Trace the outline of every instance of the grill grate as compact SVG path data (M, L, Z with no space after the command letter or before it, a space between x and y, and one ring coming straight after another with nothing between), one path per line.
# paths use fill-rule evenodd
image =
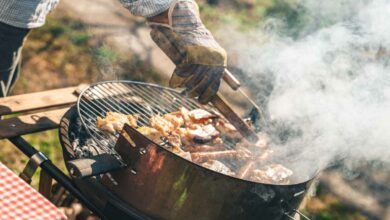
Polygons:
M103 152L115 155L120 158L115 151L114 147L119 135L115 135L100 131L96 126L96 120L98 116L105 117L106 113L110 111L126 114L139 114L138 126L148 126L150 117L157 114L161 115L172 112L177 111L181 106L191 110L198 108L204 108L205 106L200 105L196 100L185 97L175 90L151 84L131 81L108 81L91 85L80 94L77 104L78 112L82 122L87 131L96 142Z

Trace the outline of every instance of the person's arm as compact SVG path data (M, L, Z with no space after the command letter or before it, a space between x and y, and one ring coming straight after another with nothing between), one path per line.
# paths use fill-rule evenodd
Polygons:
M168 9L174 0L119 0L122 5L129 10L132 14L136 16L140 16L148 18L158 15L168 10Z
M218 91L220 86L221 80L227 64L227 56L225 51L216 41L210 31L206 28L201 20L197 3L193 0L139 0L127 5L127 8L134 14L146 17L152 30L151 37L155 42L172 61L176 64L176 68L173 73L169 83L172 88L183 87L187 88L190 96L197 97L202 104L208 103ZM123 3L125 0L119 0Z

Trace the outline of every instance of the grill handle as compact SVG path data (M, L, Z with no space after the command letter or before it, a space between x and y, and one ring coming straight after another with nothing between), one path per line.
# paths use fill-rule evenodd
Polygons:
M241 84L237 78L227 69L226 68L223 76L223 80L228 84L231 89L235 91L239 91L244 98L253 106L251 111L250 112L250 117L253 123L254 124L258 124L259 118L263 124L263 125L267 125L268 123L267 121L265 112L263 108L262 108L253 101L241 88Z
M98 155L87 158L71 160L67 162L68 169L70 173L71 176L78 178L84 178L92 176L95 176L109 172L122 168L123 166L120 161L113 156L109 154L100 154L102 155Z
M229 87L235 91L238 90L241 86L241 84L237 78L227 69L225 69L223 77L223 79L229 86Z

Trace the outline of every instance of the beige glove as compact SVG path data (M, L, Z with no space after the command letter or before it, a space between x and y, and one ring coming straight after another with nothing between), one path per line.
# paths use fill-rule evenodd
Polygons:
M181 87L186 87L189 92L189 95L194 97L198 96L199 100L203 105L209 102L219 89L220 84L227 62L227 56L225 51L215 40L212 35L205 27L200 19L198 5L193 0L177 0L171 6L166 15L167 19L162 19L163 22L159 22L160 19L149 19L149 23L152 29L151 36L156 43L176 65L176 67L170 81L170 86L174 88Z

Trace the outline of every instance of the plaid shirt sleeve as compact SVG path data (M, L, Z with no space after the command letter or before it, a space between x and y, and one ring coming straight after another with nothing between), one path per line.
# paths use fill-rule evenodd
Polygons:
M147 17L152 17L161 13L168 9L170 5L174 0L119 0L125 8L127 8L133 15Z
M21 28L27 28L29 29L39 27L44 25L47 14L58 4L59 0L0 0L0 22L16 27Z
M58 4L59 0L0 0L0 22L16 27L29 29L39 27L44 25L47 14ZM157 15L168 9L170 5L173 0L119 0L125 8L129 9L131 13L137 16L150 17Z

